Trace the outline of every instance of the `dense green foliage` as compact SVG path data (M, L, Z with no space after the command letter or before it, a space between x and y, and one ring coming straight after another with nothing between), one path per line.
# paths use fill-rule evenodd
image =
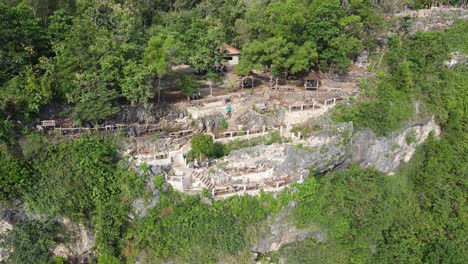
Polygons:
M129 233L128 238L129 243L127 252L134 252L128 256L130 263L140 252L145 252L146 257L140 260L148 263L161 262L172 259L178 262L204 263L217 262L224 257L242 250L246 245L246 239L250 236L246 233L248 227L256 224L265 219L268 213L276 212L280 205L271 195L263 194L258 198L249 196L233 197L224 201L216 201L209 198L200 199L200 197L181 194L173 191L164 192L156 207L152 209L148 216L137 223Z
M200 134L198 135L193 136L191 140L192 148L188 156L193 157L191 158L206 157L218 158L223 156L224 152L222 144L216 143L214 141L212 137L208 135Z
M0 43L0 106L5 109L8 104L17 119L32 117L49 104L68 104L72 107L62 114L73 118L77 123L102 121L118 112L122 103L141 104L145 106L160 101L162 89L161 81L171 75L172 66L176 64L188 64L199 74L219 71L224 52L221 43L226 42L243 49L243 57L237 71L243 75L260 66L270 67L275 74L307 72L310 68L345 69L362 49L375 47L375 35L382 26L382 16L367 1L359 0L350 1L345 9L338 0L314 1L291 0L285 1L250 1L238 0L218 1L212 0L192 1L113 1L0 1ZM186 77L180 76L181 82L179 86L186 96L196 91Z
M128 202L141 192L142 188L141 179L126 169L117 167L118 158L116 154L116 148L110 138L103 138L95 136L88 136L55 144L49 142L39 135L32 134L25 137L25 144L22 150L23 159L1 159L1 170L0 185L2 189L1 203L19 199L23 200L28 210L45 218L67 217L72 220L88 222L92 225L96 235L96 248L100 255L107 256L120 255L119 245L127 219Z
M463 107L468 99L466 67L462 65L458 66L453 69L448 69L443 64L445 60L449 58L450 52L466 50L466 28L468 24L466 21L457 21L456 25L445 32L420 32L412 36L394 36L390 39L389 50L384 57L385 64L375 80L368 80L361 83L363 94L360 101L347 106L339 107L335 113L334 118L338 121L352 121L359 128L369 127L379 135L385 135L400 128L414 113L416 108L414 98L429 108L429 113L435 113L442 124L446 124L449 118L459 118L466 115L466 107ZM463 126L464 121L460 120L458 123Z
M352 104L335 114L343 121L353 120L359 126L370 127L380 134L386 134L398 128L409 116L404 107L395 101L387 102L389 93L410 104L416 98L427 107L429 112L436 114L444 129L444 137L439 140L431 137L416 153L411 162L403 167L396 175L389 177L372 169L364 170L354 166L346 170L310 180L299 188L295 198L299 202L292 218L301 226L317 226L328 234L325 242L319 243L309 239L296 245L287 247L269 257L275 260L283 256L293 263L301 263L307 261L326 263L466 263L467 221L468 209L467 205L468 127L466 122L467 82L466 65L459 65L453 68L445 68L442 63L447 57L449 51L466 49L466 42L457 42L466 37L466 21L460 21L445 33L437 32L418 33L409 39L393 39L391 49L386 56L388 73L379 75L375 86L364 83L366 99ZM387 115L383 108L397 116ZM383 111L378 115L369 115L374 112ZM395 127L388 126L390 121Z
M238 23L247 27L243 41L247 43L243 49L243 59L237 70L240 74L244 75L254 68L269 67L273 73L278 75L289 72L293 74L307 71L319 63L322 68L343 69L350 65L351 61L364 47L363 42L358 38L364 36L363 27L370 29L369 24L375 26L381 23L381 19L364 1L351 1L350 5L347 10L342 10L340 1L335 0L315 1L290 0L288 1L257 2L254 8L248 10L244 20L239 20ZM247 25L250 20L255 21L252 26Z
M270 257L277 258L281 256L288 258L288 262L299 263L305 260L322 263L465 263L466 259L464 246L467 242L466 217L468 210L466 203L466 193L467 138L462 139L449 139L437 140L431 139L418 151L412 163L402 169L397 175L390 177L374 170L365 170L355 167L314 180L313 178L299 188L295 198L299 204L292 217L301 226L317 226L327 233L326 241L321 244L308 239L296 246L287 247Z
M387 38L382 12L395 11L405 7L424 8L433 1L417 0L368 1L364 0L271 0L244 1L240 0L113 1L32 1L0 0L0 202L3 209L20 204L37 219L20 221L2 237L1 247L11 249L9 263L50 263L52 247L68 238L66 230L54 220L66 218L91 228L96 237L97 263L150 263L171 262L178 263L251 262L251 248L279 212L293 201L295 205L288 220L301 228L319 228L325 238L321 243L309 238L264 256L265 262L312 263L466 263L467 228L468 114L468 66L460 65L449 68L443 64L453 51L468 52L468 22L458 21L446 31L409 34L403 31L389 36L381 54L372 54L379 38ZM157 102L164 90L161 84L170 75L173 64L187 64L213 83L217 78L216 69L223 55L222 42L228 42L242 49L244 58L236 69L243 76L253 69L268 68L276 75L303 73L312 68L326 70L344 70L363 48L379 59L372 67L378 76L361 80L361 97L338 109L333 115L335 121L353 122L358 129L369 128L381 136L393 132L415 117L434 114L442 128L441 139L430 137L426 143L418 148L412 160L392 176L353 165L346 169L319 176L313 175L303 184L297 184L277 195L236 196L223 200L214 200L206 190L202 195L186 195L171 190L160 175L151 179L147 173L136 174L118 153L115 139L89 134L71 140L32 133L22 124L29 121L48 105L68 105L67 113L77 122L99 122L118 112L121 103L150 105ZM262 144L284 143L278 132L255 140L237 141L224 145L214 143L210 136L198 135L192 138L192 157L220 157L236 149ZM133 218L132 204L135 200L158 196L158 201L143 218ZM192 75L177 76L182 93L188 97L199 90L199 83ZM295 131L310 132L314 128L298 127ZM461 1L438 1L455 5ZM409 143L415 139L410 135L405 140Z
M64 241L64 228L59 223L35 220L19 221L15 226L15 228L2 235L2 241L0 244L2 248L14 249L14 251L8 253L7 263L23 264L34 263L51 263L53 262L48 262L50 258L50 249L58 243Z

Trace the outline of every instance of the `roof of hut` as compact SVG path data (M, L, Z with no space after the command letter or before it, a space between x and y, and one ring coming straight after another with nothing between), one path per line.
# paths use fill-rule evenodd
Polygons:
M317 80L317 81L321 80L321 77L313 70L311 70L307 76L306 75L305 80Z
M226 55L239 55L240 53L240 51L236 48L226 43L223 43L223 46L226 51L227 51Z

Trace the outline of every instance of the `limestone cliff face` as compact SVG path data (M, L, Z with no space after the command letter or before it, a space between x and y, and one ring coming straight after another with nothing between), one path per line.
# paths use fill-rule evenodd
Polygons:
M270 178L289 176L293 180L298 181L302 175L305 179L309 174L311 168L314 173L325 173L337 168L344 168L352 163L357 164L365 168L373 167L387 174L393 174L399 165L410 160L415 151L417 146L424 142L432 131L436 137L440 134L440 130L433 117L419 122L414 122L386 137L377 137L371 130L356 131L351 122L332 126L308 138L294 141L289 143L253 147L234 151L222 160L229 167L252 165L264 168L270 168Z
M238 150L231 152L228 156L223 159L223 163L227 164L226 168L249 166L255 166L268 169L269 174L268 178L278 178L289 176L293 181L297 181L308 176L310 168L314 168L314 172L321 173L326 172L335 168L344 162L346 158L346 150L350 141L353 129L352 123L338 125L315 134L311 137L299 140L296 139L291 142L281 144L263 145Z
M433 117L420 122L416 122L408 125L399 131L394 133L387 137L376 137L374 133L368 129L358 132L353 135L345 164L354 163L358 164L365 168L370 167L374 167L381 171L392 175L399 165L410 160L414 153L417 146L423 143L432 131L436 137L440 134L440 129Z

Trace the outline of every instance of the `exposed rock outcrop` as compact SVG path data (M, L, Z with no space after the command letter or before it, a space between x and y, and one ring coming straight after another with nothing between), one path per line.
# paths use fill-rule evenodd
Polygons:
M456 51L451 53L451 59L443 63L448 67L451 68L457 67L455 66L459 65L468 65L468 55L466 55L459 51Z
M70 235L70 238L68 242L58 244L52 251L55 256L59 256L64 258L70 263L83 264L91 262L95 258L96 254L94 249L95 243L95 238L93 233L91 229L87 227L82 224L78 224L74 223L67 219L63 219L62 222L65 227Z
M146 123L153 124L159 122L161 118L172 120L180 118L187 116L187 112L176 107L171 105L165 104L161 104L156 106L145 107L141 105L135 107L127 106L123 106L121 111L115 116L113 120L118 123L126 123L124 124L133 123Z
M374 133L368 129L360 131L353 135L351 147L347 154L347 159L346 164L353 163L359 164L363 167L374 167L381 171L389 174L393 174L395 170L401 163L409 161L414 153L417 146L421 144L428 138L429 134L433 131L435 137L440 134L440 129L433 117L421 122L413 123L408 125L399 131L394 133L387 137L376 137Z
M301 241L309 237L317 241L318 242L322 242L326 240L326 235L318 228L314 228L310 227L306 229L299 229L289 222L288 218L294 205L290 205L288 208L284 208L281 212L273 222L270 227L270 232L261 239L253 246L252 251L254 253L265 253L278 250L283 246L292 243L296 242Z
M405 25L407 24L408 18L412 19L409 27L409 31L412 35L420 31L424 31L443 30L449 27L454 23L456 19L468 19L468 10L464 8L455 8L441 7L439 8L435 7L435 8L401 12L391 16L401 18L401 23L399 24Z
M255 175L248 175L249 179L245 179L250 182L263 179L271 179L285 177L289 177L292 181L297 181L308 176L310 168L313 168L315 173L324 173L338 166L345 161L347 146L353 131L353 126L351 122L347 124L342 124L318 133L311 137L304 140L298 140L292 143L265 145L256 146L233 151L220 162L227 165L223 168L217 170L218 173L213 174L216 182L224 184L230 181L229 175L223 172L224 169L229 170L246 167L257 167L262 172Z

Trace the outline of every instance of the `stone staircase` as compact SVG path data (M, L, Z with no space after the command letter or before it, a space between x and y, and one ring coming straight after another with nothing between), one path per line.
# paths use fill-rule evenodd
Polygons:
M213 190L215 186L212 182L210 178L211 177L208 177L204 171L198 171L194 170L191 175L193 180L194 179L200 181L209 191Z

